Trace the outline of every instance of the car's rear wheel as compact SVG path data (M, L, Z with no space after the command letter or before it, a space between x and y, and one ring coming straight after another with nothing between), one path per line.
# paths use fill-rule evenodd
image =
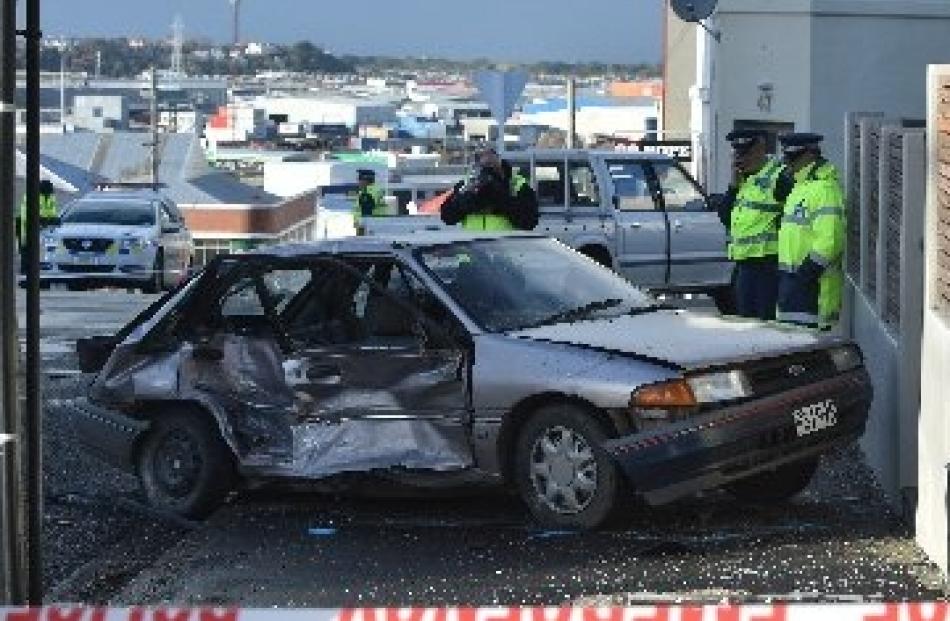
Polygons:
M765 471L748 478L738 480L726 486L726 490L738 499L748 502L771 503L784 501L797 495L807 487L817 469L819 462L817 457L784 465L772 470Z
M534 414L522 428L516 444L515 475L520 495L538 522L547 527L574 529L594 529L604 524L612 514L621 488L620 475L615 464L600 446L609 436L607 429L587 410L568 404L544 407Z
M157 294L163 291L164 285L164 257L162 249L159 249L156 254L149 283L143 289L145 293L152 294Z
M216 509L233 489L237 478L232 454L208 416L199 411L186 410L158 414L137 455L139 476L148 499L155 508L189 518L203 518Z

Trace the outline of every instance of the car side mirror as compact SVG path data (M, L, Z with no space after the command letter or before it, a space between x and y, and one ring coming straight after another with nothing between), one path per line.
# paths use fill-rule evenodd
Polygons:
M686 202L683 207L683 210L687 212L702 212L710 210L707 205L706 201L702 199L694 199Z

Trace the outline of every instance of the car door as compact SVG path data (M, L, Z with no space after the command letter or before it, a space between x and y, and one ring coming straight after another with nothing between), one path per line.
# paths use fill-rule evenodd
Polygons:
M415 305L408 275L390 258L365 258L348 264L326 263L305 305L288 307L282 314L295 349L285 365L297 398L299 417L294 434L296 439L295 466L301 473L310 476L398 467L441 471L467 468L472 464L464 351L427 324ZM301 340L299 327L309 329L312 337ZM328 328L312 332L320 323Z
M669 285L675 288L726 284L730 282L733 266L728 260L726 251L727 232L716 212L712 210L704 194L696 183L675 161L653 161L652 167L662 204L668 218L670 235L670 264Z
M661 208L658 199L658 191L651 179L647 169L641 160L616 158L605 162L610 181L607 188L612 193L610 197L615 210L618 263L619 272L635 285L647 287L661 287L667 283L668 257L668 235L666 215Z

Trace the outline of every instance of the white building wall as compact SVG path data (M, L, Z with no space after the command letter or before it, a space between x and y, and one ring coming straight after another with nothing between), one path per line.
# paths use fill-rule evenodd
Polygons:
M658 104L654 106L593 106L579 108L576 114L576 133L586 140L591 138L596 134L621 134L645 131L647 119L658 117ZM517 118L518 124L529 125L542 125L568 131L568 114L566 109L562 110L519 114Z
M947 184L939 166L941 159L941 146L945 149L950 132L939 126L938 94L946 97L946 88L942 84L950 84L950 66L931 67L929 74L930 91L928 117L928 178L926 220L926 261L924 273L924 312L921 360L921 402L918 441L918 499L916 520L917 540L929 557L946 572L948 571L948 506L947 467L950 460L950 384L947 380L950 376L950 318L935 312L933 278L937 263L937 235L947 235L946 226L939 223L938 212L941 198L941 184ZM947 114L947 108L944 104L943 115Z
M946 0L727 0L722 0L712 26L722 32L722 42L713 45L713 126L702 127L703 132L715 138L710 147L727 154L724 136L732 129L736 120L747 120L794 123L797 131L815 131L826 135L825 153L837 166L843 166L843 120L847 111L873 109L892 115L922 118L925 112L924 81L927 63L950 61L950 5ZM724 188L731 176L729 157L716 157L710 189ZM760 108L760 85L772 85L771 109Z
M385 188L387 177L387 170L386 166L363 163L332 161L317 161L313 162L265 162L264 167L264 191L285 198L293 197L320 187L357 183L357 170L365 168L376 170L378 184Z

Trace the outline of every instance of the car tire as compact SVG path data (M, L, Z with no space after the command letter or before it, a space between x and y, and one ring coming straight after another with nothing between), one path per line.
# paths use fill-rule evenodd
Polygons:
M148 284L142 290L148 294L157 294L162 292L164 288L164 259L163 250L159 249L156 254L151 277Z
M616 507L622 486L620 473L615 463L600 447L611 436L601 422L587 410L566 403L542 408L529 418L522 428L516 442L514 472L519 493L535 519L544 527L586 530L596 529L608 521Z
M208 415L196 410L185 410L180 412L166 412L155 417L151 428L143 440L137 455L138 474L149 502L158 509L187 518L200 519L206 517L220 505L234 488L237 479L233 456L217 428Z
M818 467L819 461L817 457L784 465L772 470L766 471L729 484L724 488L737 499L747 502L758 503L773 503L785 501L797 495L807 487Z

